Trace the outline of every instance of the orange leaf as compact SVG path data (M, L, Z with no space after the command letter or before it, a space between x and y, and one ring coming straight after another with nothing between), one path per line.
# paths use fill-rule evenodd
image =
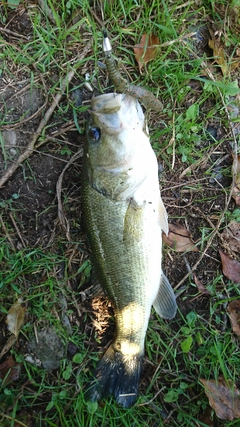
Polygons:
M155 58L157 51L157 46L158 46L160 42L158 37L152 34L148 34L144 33L142 37L140 43L134 46L134 48L135 58L138 63L140 73L143 66Z
M240 262L237 261L229 257L228 255L221 251L219 251L221 257L223 273L228 279L233 281L235 283L240 284Z
M209 404L215 411L217 416L221 419L232 420L235 418L240 418L240 393L234 383L229 379L227 383L223 377L219 377L217 381L213 380L199 379L205 388L205 392L209 400Z
M227 309L229 313L233 331L236 335L240 336L240 300L232 300L228 305Z
M198 250L191 238L191 235L189 231L184 227L179 224L169 224L169 231L168 235L163 234L163 242L178 252L192 251L197 252Z

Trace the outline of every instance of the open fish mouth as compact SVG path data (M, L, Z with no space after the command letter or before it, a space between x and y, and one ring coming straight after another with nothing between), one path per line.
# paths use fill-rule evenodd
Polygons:
M145 126L145 119L140 105L137 100L132 97L128 95L122 94L110 93L112 94L104 94L92 99L92 121L97 122L99 126L105 128L105 132L109 134L122 132L125 129L136 129L144 130Z

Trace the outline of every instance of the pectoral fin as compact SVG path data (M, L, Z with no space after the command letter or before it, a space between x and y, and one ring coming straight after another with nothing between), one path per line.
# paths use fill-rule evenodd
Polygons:
M166 319L171 319L175 316L177 308L176 299L174 292L166 276L162 273L159 289L158 293L153 305L157 313L162 317Z
M168 234L168 218L166 210L162 200L160 196L159 198L158 205L158 212L159 224L161 228L164 232L166 234Z

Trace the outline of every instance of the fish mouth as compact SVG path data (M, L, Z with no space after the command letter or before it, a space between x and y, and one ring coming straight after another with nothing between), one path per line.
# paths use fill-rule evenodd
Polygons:
M120 110L123 104L128 108L131 108L137 104L137 100L132 97L128 95L123 94L111 93L107 93L109 94L104 94L100 95L95 98L93 98L91 102L92 110L97 113L106 114L111 114L116 112Z
M129 95L113 93L107 93L109 94L104 94L92 99L91 103L92 111L92 120L95 125L97 125L109 134L113 134L121 132L125 129L140 129L141 131L145 129L145 121L142 109L140 105L136 99Z

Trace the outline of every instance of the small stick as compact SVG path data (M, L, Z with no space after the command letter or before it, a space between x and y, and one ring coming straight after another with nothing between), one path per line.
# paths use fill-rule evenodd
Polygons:
M112 49L110 41L107 35L106 29L103 32L103 51L105 54L105 58L107 69L109 76L117 91L121 93L127 94L138 99L144 106L148 110L153 110L160 113L163 109L163 104L148 90L144 88L130 84L127 80L123 78L117 66L112 54Z

